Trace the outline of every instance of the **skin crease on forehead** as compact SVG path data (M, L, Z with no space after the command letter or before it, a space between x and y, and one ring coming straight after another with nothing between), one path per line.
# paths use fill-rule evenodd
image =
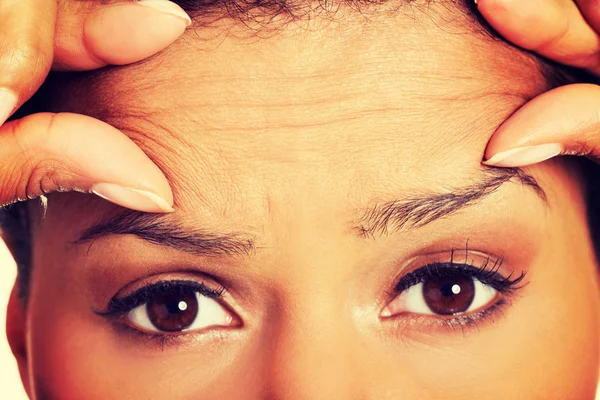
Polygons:
M389 199L467 186L481 174L480 160L487 141L494 129L528 98L545 89L534 63L515 49L482 38L434 13L411 19L401 14L364 21L350 18L315 29L287 29L268 38L230 36L208 39L192 32L168 50L149 61L132 66L105 70L65 83L52 108L97 116L127 133L163 170L173 186L177 210L171 217L187 225L222 232L252 232L260 245L249 257L202 257L152 245L132 237L105 237L85 246L73 244L83 230L116 210L111 204L79 194L50 195L47 216L35 227L34 270L28 313L28 368L41 398L58 399L259 399L468 399L592 399L598 375L598 292L594 257L591 250L577 178L564 162L550 162L528 170L548 194L547 206L531 190L510 182L479 203L424 227L370 239L358 238L348 230L348 222L373 199ZM502 272L527 271L526 284L499 316L462 330L381 320L378 316L389 292L412 257L464 248L467 241L472 250L505 257ZM226 300L243 322L241 329L215 330L163 348L150 340L119 330L90 310L105 308L109 300L132 282L154 275L168 279L183 274L199 281L214 279L227 287Z

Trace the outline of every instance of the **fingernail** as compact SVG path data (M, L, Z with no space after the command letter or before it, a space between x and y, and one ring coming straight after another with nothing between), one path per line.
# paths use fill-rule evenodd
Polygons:
M173 208L166 200L154 193L143 190L130 188L115 184L109 183L101 183L92 185L91 192L104 199L124 207L140 211L149 212L174 212Z
M546 144L530 146L526 146L517 148L496 154L488 160L482 163L486 165L502 167L520 167L538 163L547 160L560 154L563 152L563 146L560 144L553 143L551 144Z
M135 2L140 5L152 8L158 11L172 15L176 17L181 18L186 22L186 26L192 25L192 21L188 14L180 7L176 4L170 1L166 0L136 0Z
M18 101L18 98L16 94L10 90L6 89L0 89L0 126L4 124L9 117L10 117L16 106Z

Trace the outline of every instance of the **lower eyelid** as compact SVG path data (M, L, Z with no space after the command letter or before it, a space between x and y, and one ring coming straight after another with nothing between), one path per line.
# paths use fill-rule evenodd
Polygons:
M461 338L470 333L480 333L488 327L500 322L506 315L506 313L511 304L510 300L502 298L486 309L477 312L464 315L446 317L442 317L433 315L408 315L398 318L388 318L388 323L393 327L394 335L398 339L416 340L420 341L425 337L443 335L441 336L450 335L449 338L452 338L454 334L460 334Z

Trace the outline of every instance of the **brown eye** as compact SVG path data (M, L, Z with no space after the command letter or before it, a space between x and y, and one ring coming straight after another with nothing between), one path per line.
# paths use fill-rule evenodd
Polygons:
M451 315L467 311L471 305L475 296L475 284L473 278L467 277L430 277L422 284L422 295L428 307L435 313L441 315Z
M190 290L179 294L171 294L159 296L147 303L147 312L149 320L157 329L166 332L174 332L181 331L190 327L196 318L199 308L195 291Z
M127 313L125 317L129 325L138 330L153 333L172 333L192 331L199 331L210 327L221 326L231 326L235 322L231 313L215 299L202 294L192 288L182 286L180 287L172 287L166 292L148 295L144 304L138 306Z
M485 284L468 274L454 273L446 273L439 276L431 274L422 278L421 282L412 285L405 289L392 300L382 312L381 317L388 317L404 313L428 315L440 315L444 316L461 314L484 308L494 302L499 292L489 285Z

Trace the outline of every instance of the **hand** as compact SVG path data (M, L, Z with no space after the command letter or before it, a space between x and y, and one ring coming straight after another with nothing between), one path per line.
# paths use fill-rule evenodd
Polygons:
M592 84L575 84L554 89L535 98L516 112L493 134L485 153L485 164L494 166L517 167L534 164L562 154L590 156L600 160L600 87ZM478 7L483 16L498 32L517 45L564 64L586 69L600 77L600 4L595 0L478 0Z
M4 124L7 118L35 93L51 70L90 70L111 64L120 65L135 62L151 56L169 45L182 35L191 20L180 7L167 0L118 0L109 3L92 0L2 0L0 4L0 127L0 206L57 190L74 190L95 193L106 199L125 207L148 212L172 212L173 197L168 182L162 173L138 147L122 133L106 124L88 117L72 114L38 114Z

